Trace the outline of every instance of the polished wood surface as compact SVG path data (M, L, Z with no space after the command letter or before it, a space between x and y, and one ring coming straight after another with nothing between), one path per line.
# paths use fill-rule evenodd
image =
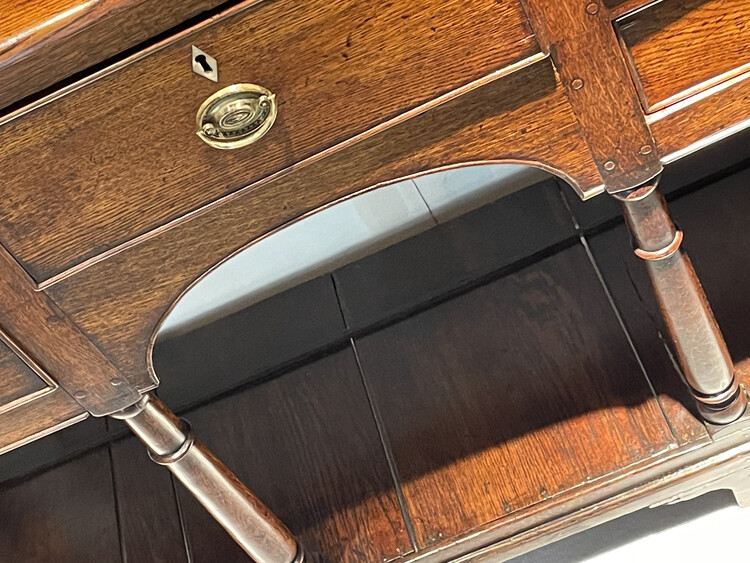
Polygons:
M580 3L539 0L494 2L414 1L380 7L315 1L311 11L296 10L285 2L244 2L27 106L19 105L0 122L3 206L0 228L3 292L0 323L21 356L38 363L61 387L0 414L0 452L114 406L111 390L124 382L122 401L158 385L151 364L151 345L160 321L183 292L213 266L254 241L344 197L429 170L480 162L529 162L563 177L583 196L633 187L644 175L750 124L747 92L750 73L737 74L741 55L714 45L704 70L719 81L692 70L682 73L699 82L692 96L649 114L641 106L611 21L644 4L633 0ZM638 369L621 328L642 327L647 341L660 338L652 322L619 321L581 240L593 237L576 220L573 233L550 238L532 254L484 273L416 306L420 314L348 331L326 350L315 349L324 376L308 365L213 403L217 391L193 414L236 457L220 452L259 496L326 559L447 561L495 542L505 558L645 502L661 502L706 486L703 477L722 483L749 455L741 433L705 427L682 402L674 372L654 375L656 397ZM193 135L196 105L220 87L238 81L257 81L279 95L280 119L262 142L240 151L214 151ZM186 559L237 558L236 546L223 548L191 500L180 492L178 516L187 537ZM692 20L678 9L659 15L665 26L638 39L632 50L641 54L693 34ZM393 439L395 418L436 428L446 412L455 423L418 452ZM410 354L408 327L420 323L433 340L455 339L467 346L444 344L432 360ZM187 53L193 43L219 59L219 85L191 72ZM513 330L497 331L511 341L526 329L538 346L503 348L486 326L507 317L518 320ZM496 385L513 397L529 388L535 392L500 410L489 398ZM520 465L531 459L536 470L501 481L497 473ZM365 344L395 333L401 337L368 357ZM707 0L690 11L711 22L717 3ZM513 306L489 294L495 285L517 294ZM470 316L451 307L482 297ZM376 382L391 368L403 375L396 381ZM483 359L467 348L482 343L487 349ZM495 551L471 556L476 561L497 559ZM393 368L387 363L393 349L403 361ZM519 422L518 403L534 414ZM608 283L625 294L641 289ZM486 408L458 409L461 400ZM597 322L584 316L590 300ZM74 554L78 540L58 550ZM504 375L526 372L522 382ZM441 375L445 387L428 388ZM501 363L503 378L489 374ZM661 350L652 365L663 368ZM552 309L571 321L560 324ZM557 349L553 358L538 350ZM747 380L747 364L737 367Z
M0 560L20 562L100 563L120 561L117 516L108 453L106 449L100 449L72 462L33 478L17 486L0 488L0 512L4 530L0 537Z
M581 135L585 138L608 192L612 193L626 190L650 180L662 171L659 155L655 150L653 138L645 120L636 91L629 79L628 70L621 53L616 51L616 40L607 9L595 2L587 3L584 8L581 2L560 2L556 0L523 0L533 28L543 49L552 58L574 112L581 125Z
M444 223L417 236L338 269L332 275L346 327L358 333L369 331L390 319L405 317L423 308L426 302L432 303L462 290L479 279L486 279L507 268L515 269L530 257L549 253L554 249L568 246L577 234L568 210L560 199L559 184L551 178ZM169 345L174 352L170 358L177 359L178 338ZM153 356L164 358L166 341Z
M196 410L188 417L210 447L290 528L299 538L312 561L318 553L324 562L361 562L386 561L413 551L392 479L353 352L347 348L296 370L280 378ZM245 561L242 550L224 534L194 499L179 487L180 499L195 561Z
M666 450L675 443L668 426L633 355L583 248L577 246L398 324L355 341L364 376L370 383L404 487L404 495L413 519L419 548L424 548L547 499L576 486Z
M49 384L42 379L33 371L14 353L4 344L0 343L0 396L5 407L0 407L0 412L19 401L49 389Z
M330 331L330 344L292 370L285 369L248 387L245 374L266 370L271 359L238 355L232 342L218 354L216 343L204 342L205 354L215 354L217 370L237 370L235 389L217 400L207 388L204 403L185 414L209 445L305 542L320 561L376 561L379 554L404 561L442 562L479 550L465 561L498 561L637 508L664 502L707 485L730 486L724 478L744 466L748 451L742 433L712 441L680 391L681 384L660 340L656 307L622 224L590 222L574 209L572 217L561 197L546 182L525 195L523 191L334 272L341 310L354 338L360 365L346 336ZM245 561L243 553L185 490L179 488L180 512L169 490L165 470L145 473L146 459L131 441L113 444L114 482L125 552L135 556L149 547L167 562L188 558L174 521L183 522L192 562ZM710 269L705 285L738 358L750 349L744 324L746 267L744 218L750 206L744 169L696 192L694 183L672 203L678 222L696 238L690 248L700 275ZM135 514L142 509L145 525L164 519L165 539L152 537L133 547ZM276 326L275 313L294 324L291 304L284 309L268 307L244 318L246 323ZM507 226L517 237L490 228L511 216L542 231L531 246L518 225ZM92 538L81 537L58 551L58 560L71 562ZM611 306L578 237L586 238L614 302ZM431 543L417 553L411 552L408 521L416 537L431 529ZM171 375L188 368L192 357L171 352ZM646 381L626 340L629 335L649 376ZM83 503L112 503L82 488ZM446 266L431 273L421 253ZM357 267L372 273L362 278L340 273ZM183 347L200 348L201 341L182 336ZM700 174L687 168L683 182L692 183ZM402 306L391 307L398 281ZM618 325L614 309L622 312L627 334ZM580 231L565 227L573 219L586 226ZM384 296L371 302L364 294L380 290ZM746 362L737 366L745 381L750 373ZM439 288L426 282L430 275L444 280ZM311 299L310 292L299 292L296 299ZM733 252L715 253L718 243ZM242 321L230 325L242 334ZM556 490L554 483L576 483ZM483 522L467 530L462 523ZM381 517L383 498L389 510ZM155 483L138 483L139 475ZM452 507L446 512L436 499Z
M143 396L136 404L112 416L121 419L145 445L154 462L167 468L246 553L254 561L261 563L300 563L304 553L296 539L285 525L219 460L195 437L189 423L182 421L152 393Z
M746 395L737 382L729 352L690 260L682 247L684 235L673 223L663 196L655 184L650 184L624 195L616 194L616 198L621 202L626 223L633 238L634 253L643 263L649 274L650 279L669 338L684 377L696 401L699 413L704 420L715 425L726 425L739 419L747 409Z
M72 271L47 291L127 378L144 391L155 384L149 372L148 346L158 322L183 289L212 265L257 237L335 199L375 184L445 165L504 159L535 162L564 175L585 194L597 193L601 184L578 120L567 100L571 90L558 82L549 60L538 60L450 101L326 155L281 177L248 187L163 230L155 230L102 262L81 264L89 267ZM737 128L745 115L742 98L734 91L745 83L741 82L673 111L654 114L648 119L663 158L673 159L692 142L700 142L708 135L727 134ZM25 135L34 119L94 92L141 64L152 65L180 50L179 41L85 87L6 124L2 130L10 135L24 124ZM81 195L97 219L88 226L103 234L102 216L119 230L125 224L110 200L123 196L130 206L132 191L102 190L100 181L90 176L95 194ZM65 213L65 229L77 223L74 217L57 206L36 206L50 192L47 172L30 190L20 191L23 201L16 213L33 208L44 215L44 226L56 223L48 214ZM127 151L121 154L123 170L115 174L111 159L93 160L95 166L82 168L80 172L130 185L149 176L132 172L133 159ZM56 253L61 248L46 237L55 230L37 229L32 237L26 228L13 227L14 237L37 253ZM5 145L13 156L12 167L25 166L31 177L42 170L39 159L24 151L40 149L23 146L28 140L22 135ZM218 19L224 30L241 26L247 17L260 17L265 13L252 7ZM182 202L190 199L184 191L202 187L177 173L167 178ZM231 154L200 147L215 159L229 158L248 171L246 151ZM218 187L216 171L237 177L237 169L213 163L211 184ZM214 87L207 81L189 73L196 94ZM138 159L151 170L160 158L171 158L171 151L161 151L162 157ZM511 26L526 26L509 15L512 3L500 10ZM148 205L169 205L165 199L149 194ZM137 221L153 220L154 214L138 213ZM189 38L211 33L210 25ZM106 247L98 247L100 259L108 256ZM264 140L259 146L273 147L275 142ZM435 49L449 49L440 39ZM120 151L110 151L107 155L119 159ZM38 278L46 277L25 264ZM86 143L102 144L92 136ZM134 101L125 95L122 103ZM706 113L707 119L694 118Z
M616 23L616 28L631 67L645 109L650 112L660 109L750 68L750 60L746 47L750 39L750 29L747 25L750 15L750 4L743 0L663 0L623 18Z
M221 4L225 0L183 0L164 2L152 0L45 0L30 2L26 0L7 0L3 6L3 13L0 17L0 108L3 108L107 59L199 14Z
M39 283L206 204L301 161L433 99L540 52L517 1L498 3L493 0L413 0L384 7L367 2L334 2L315 0L302 9L287 2L246 2L246 8L191 33L9 123L0 127L0 166L5 170L0 195L4 201L0 240ZM279 119L261 143L238 151L220 151L206 145L195 134L195 115L200 104L220 87L239 82L257 83L271 90L278 97ZM188 56L194 44L218 59L219 85L193 73ZM49 158L64 146L64 158Z
M591 186L600 182L583 140L576 136L577 125L547 59L502 79L433 109L262 186L242 191L222 205L212 206L206 212L127 249L49 287L46 292L88 333L129 380L143 389L153 384L148 374L149 353L144 354L163 315L179 295L206 270L252 240L330 202L393 178L463 161L485 161L510 150L522 160L546 162L551 167L575 170L579 184ZM538 123L533 129L517 128L521 123ZM551 142L539 145L540 136Z
M180 547L186 544L183 536L175 489L170 473L150 460L142 443L133 437L111 445L113 483L115 490L121 549L125 561L151 561L161 563L189 563L187 552Z
M85 419L89 414L73 398L59 387L53 391L37 397L32 400L0 412L0 454L60 429Z
M7 343L18 348L18 353L28 356L44 374L54 374L54 380L63 386L70 395L92 414L101 416L127 406L139 398L135 388L131 387L104 355L54 303L48 296L35 290L34 285L19 265L4 249L0 248L0 314L3 336Z
M748 112L748 99L750 99L750 72L746 72L716 86L710 91L651 114L648 118L649 124L664 160L668 162L673 161L690 153L704 148L721 139L745 129L750 123Z

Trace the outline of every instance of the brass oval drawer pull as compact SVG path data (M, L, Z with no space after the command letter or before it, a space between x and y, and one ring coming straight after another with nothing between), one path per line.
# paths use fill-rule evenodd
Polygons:
M196 120L198 136L210 146L221 149L232 149L248 145L256 141L266 134L273 124L277 115L277 107L275 95L265 88L252 84L235 84L222 89L210 96L199 108Z

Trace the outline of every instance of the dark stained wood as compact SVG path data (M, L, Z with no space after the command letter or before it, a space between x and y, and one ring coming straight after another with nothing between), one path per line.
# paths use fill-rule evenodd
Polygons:
M286 2L248 2L244 10L206 26L85 86L0 127L3 212L0 222L0 239L40 282L207 203L235 191L448 92L540 52L518 2L486 0L412 0L384 6L361 0L349 2L311 1L303 8ZM195 135L195 114L202 101L223 86L247 81L265 86L278 96L279 120L261 142L241 150L223 151L209 147ZM219 60L218 85L192 72L189 53L193 43ZM63 160L48 156L65 146Z
M181 527L176 496L170 474L166 468L154 464L147 455L145 446L134 437L111 444L112 460L120 535L125 562L184 563L189 562Z
M746 25L750 17L750 4L744 0L663 0L618 21L616 27L644 106L649 111L655 111L750 68L747 46L750 41L750 28Z
M625 225L620 226L589 239L589 245L631 337L668 418L680 443L699 441L707 437L705 428L696 410L687 387L676 368L667 344L669 337L661 317L653 292L646 268L634 254L630 236Z
M52 392L41 396L31 401L0 413L0 453L2 453L82 420L88 416L85 410L60 387Z
M574 225L554 180L550 179L515 193L351 264L338 269L333 274L342 310L348 329L361 330L405 313L477 280L562 243L576 236Z
M670 208L675 219L685 234L685 247L693 263L719 323L734 361L739 362L750 356L750 340L747 335L747 319L750 314L750 293L742 290L750 276L750 259L745 250L750 244L745 220L750 210L750 196L747 192L750 172L746 169L670 203ZM696 440L705 436L705 429L696 416L685 387L673 365L663 339L666 334L645 270L632 253L629 237L623 226L590 239L590 246L627 325L673 427L682 441Z
M0 455L0 483L17 481L27 476L60 464L91 450L108 442L110 437L107 431L106 422L103 418L88 417L84 420L50 434L16 449Z
M487 523L664 451L676 443L581 246L577 245L539 263L357 341L360 363L383 419L420 547L428 546Z
M709 188L695 192L670 204L676 222L685 233L684 245L693 262L726 340L733 360L739 362L750 357L750 337L747 320L750 316L750 291L744 290L750 278L750 234L747 228L747 218L750 213L750 194L747 189L750 184L750 169L745 169L712 184Z
M31 2L24 0L7 0L4 4L3 17L0 21L0 109L140 43L206 10L216 7L226 0L182 0L166 2L155 0L100 0L96 2L81 0L46 0Z
M750 129L745 129L733 135L722 139L697 152L692 153L665 166L658 188L670 199L674 193L683 190L701 189L732 173L750 164L750 154L747 149L750 144ZM565 189L563 193L580 228L586 232L598 229L603 223L613 220L622 220L622 213L618 200L610 197L599 197L584 202L569 190Z
M48 384L35 373L16 355L4 344L0 341L0 411L4 410L9 404L49 388Z
M231 389L319 350L345 338L345 328L331 277L322 276L190 332L157 342L153 355L155 371L160 380L159 397L174 410L180 410Z
M477 89L456 100L444 104L272 182L240 194L188 222L184 222L48 288L46 292L89 334L128 379L140 386L148 386L148 344L162 315L183 290L207 269L257 237L327 203L377 184L451 164L508 158L547 162L550 167L586 171L584 175L574 174L580 186L596 186L601 182L583 141L577 135L577 125L547 60Z
M750 126L750 116L748 110L748 99L750 99L750 72L746 72L723 83L709 95L700 95L651 114L648 118L649 124L659 148L659 152L666 161L671 161L697 150Z
M118 534L109 455L105 448L90 454L35 477L21 484L8 488L0 487L0 518L4 524L0 539L0 560L21 563L109 563L120 562Z
M43 293L35 291L33 283L22 269L4 249L0 248L0 327L15 344L92 414L101 416L129 406L138 399L138 391L123 379L118 371L65 314Z
M206 269L255 239L315 209L373 185L440 167L478 161L531 161L563 175L589 196L602 184L584 137L599 162L598 142L616 140L621 131L596 131L596 105L589 108L574 95L607 75L586 53L614 47L611 23L602 11L591 37L568 25L578 59L552 48L566 38L541 37L564 82L541 55L517 2L415 0L420 11L401 12L404 3L373 8L374 18L364 23L363 2L324 4L312 15L280 2L264 2L145 54L60 98L2 124L4 181L0 236L64 311L52 310L68 332L47 354L68 354L62 364L42 361L56 373L63 363L92 378L112 374L107 358L143 389L156 385L149 375L149 340L171 303ZM413 341L400 337L369 356L387 365L373 378L418 373L421 393L396 393L414 382L408 376L377 384L378 404L402 400L397 417L384 417L420 543L436 547L470 526L495 530L482 540L510 533L555 534L549 514L562 514L560 524L596 521L599 505L621 510L620 499L644 499L634 485L661 486L653 466L668 460L676 470L679 454L721 448L699 431L689 435L689 417L672 437L581 249L576 246L539 264L362 340L360 344L422 324ZM342 353L310 367L200 410L197 421L211 430L212 447L303 537L331 560L378 560L412 549L354 361ZM190 73L186 53L193 42L219 57L222 84L251 77L280 94L283 114L268 138L252 149L224 153L207 148L192 133L196 105L218 86ZM665 161L747 125L748 76L740 75L715 88L650 115L648 120ZM0 415L0 449L87 416L68 394L58 391ZM37 312L51 306L25 277L20 295L43 308L16 303L13 286L4 298L35 358L56 330ZM236 559L236 547L186 498L188 521L198 538L196 553L206 561ZM480 304L457 312L450 308L499 286L507 295L492 294L501 303L523 292L512 284L525 287L526 316ZM475 80L483 84L439 106L435 97ZM597 75L578 90L569 89L576 67ZM108 366L65 363L82 349ZM622 110L620 99L605 96L603 115ZM631 83L617 71L606 92ZM147 231L177 217L185 221L146 235ZM426 351L418 360L397 362L415 349ZM522 59L525 67L487 75ZM458 333L467 318L481 328ZM134 244L116 255L109 251L128 240ZM429 24L427 15L439 14L444 26ZM19 265L7 259L8 272L21 274ZM637 2L609 0L618 10ZM566 263L554 276L543 268ZM422 105L420 115L403 113ZM184 213L205 205L194 217Z
M654 177L662 168L635 89L632 84L623 55L619 50L607 10L597 2L560 2L556 0L522 0L544 52L549 53L564 84L572 107L582 126L582 135L586 140L608 191L615 192L637 187Z
M385 561L412 550L386 461L352 351L346 349L274 380L201 408L187 415L201 439L300 539L308 551L322 554L322 562L340 563ZM180 498L195 563L247 561L244 553L194 499L179 485Z

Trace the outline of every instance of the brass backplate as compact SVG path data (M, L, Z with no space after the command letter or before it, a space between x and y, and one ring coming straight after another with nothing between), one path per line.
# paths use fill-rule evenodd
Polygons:
M235 84L222 89L210 96L199 108L196 119L197 135L210 146L221 149L233 149L248 145L258 140L269 131L277 116L276 96L265 88L252 84Z

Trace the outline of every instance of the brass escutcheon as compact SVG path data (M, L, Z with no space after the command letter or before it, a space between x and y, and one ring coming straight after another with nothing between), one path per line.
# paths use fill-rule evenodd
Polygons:
M222 149L233 149L248 145L256 141L266 134L273 124L277 115L277 107L275 95L265 88L252 84L235 84L220 90L205 100L198 111L196 120L198 136L212 147Z

